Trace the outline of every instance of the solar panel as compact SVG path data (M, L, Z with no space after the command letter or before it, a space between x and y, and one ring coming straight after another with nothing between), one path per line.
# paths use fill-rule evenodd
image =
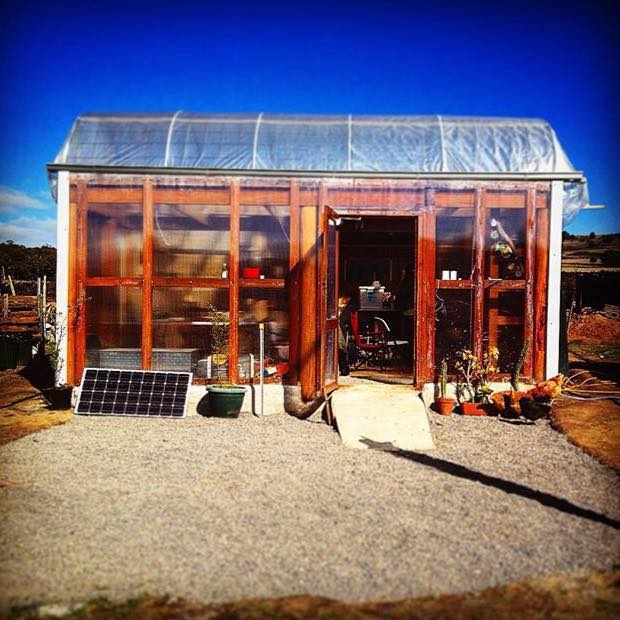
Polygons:
M77 414L152 417L181 418L187 414L188 393L193 373L92 368L85 368L83 374L75 410Z

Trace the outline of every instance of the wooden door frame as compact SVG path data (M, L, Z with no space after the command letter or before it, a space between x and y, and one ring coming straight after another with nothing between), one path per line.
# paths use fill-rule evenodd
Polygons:
M326 377L327 335L328 331L338 330L339 317L337 307L335 318L328 318L327 278L329 255L329 224L330 220L334 221L335 231L335 292L338 300L339 286L339 271L340 245L339 232L335 221L343 217L330 207L324 204L321 213L321 224L322 238L319 271L319 290L320 298L319 302L320 322L320 351L319 370L320 384L328 393L338 387L339 368L338 363L338 339L333 343L335 372L333 381L327 384Z
M434 310L435 256L434 213L430 212L420 213L393 213L386 217L409 218L414 221L413 231L412 263L416 271L413 281L414 314L411 318L412 324L412 385L419 385L421 376L426 381L428 376L432 380L434 352ZM325 205L321 213L320 232L322 236L319 278L320 345L319 384L328 391L337 387L337 381L329 386L324 385L324 347L325 337L327 256L325 251L329 213L333 218L348 217L375 218L387 216L358 210L347 209L345 216L329 206ZM337 287L339 284L340 254L338 236L336 257ZM426 239L419 233L432 230L433 236ZM432 364L423 363L429 359ZM419 336L424 329L424 337ZM421 262L425 256L425 263Z

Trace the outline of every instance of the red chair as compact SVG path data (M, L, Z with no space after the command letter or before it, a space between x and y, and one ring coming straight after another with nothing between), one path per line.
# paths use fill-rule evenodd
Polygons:
M382 371L384 369L389 352L383 330L377 328L376 324L373 320L373 330L366 333L360 333L359 320L359 312L351 312L351 330L353 335L354 353L356 360L352 368L356 370L364 365L375 364L379 366Z

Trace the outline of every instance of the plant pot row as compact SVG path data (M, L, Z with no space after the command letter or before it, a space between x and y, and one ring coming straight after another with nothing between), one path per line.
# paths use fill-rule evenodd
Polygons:
M493 404L469 402L463 402L458 405L459 413L463 415L472 415L476 416L489 415L496 413L496 409ZM435 410L442 415L451 415L457 406L456 400L452 398L437 398L435 401Z

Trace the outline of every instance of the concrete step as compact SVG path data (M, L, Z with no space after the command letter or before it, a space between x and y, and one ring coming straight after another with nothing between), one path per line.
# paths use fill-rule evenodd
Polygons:
M360 384L349 386L343 386L332 395L332 408L336 421L337 428L345 445L352 448L363 449L371 447L387 450L406 450L411 451L430 450L435 447L425 407L416 390L409 386Z

